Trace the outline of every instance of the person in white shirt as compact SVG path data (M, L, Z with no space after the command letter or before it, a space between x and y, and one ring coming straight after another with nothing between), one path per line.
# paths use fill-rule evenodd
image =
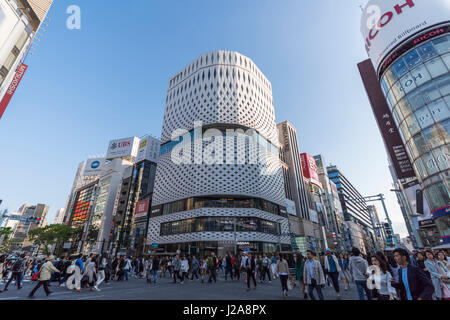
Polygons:
M182 276L181 280L181 284L183 284L185 278L188 278L189 267L189 263L186 257L187 256L183 256L181 262L181 269L180 269Z

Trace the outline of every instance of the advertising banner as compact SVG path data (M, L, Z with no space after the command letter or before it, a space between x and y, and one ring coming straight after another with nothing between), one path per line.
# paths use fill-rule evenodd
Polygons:
M300 154L301 163L304 177L311 180L312 182L321 186L317 169L317 166L314 157L306 153L301 153L303 154Z
M137 218L145 217L147 214L149 206L149 199L144 199L146 200L139 201L136 205L135 213L134 217Z
M15 75L4 96L0 103L0 120L2 116L13 96L24 75L25 71L27 70L28 66L22 63L23 64L20 64L16 71Z
M149 136L141 140L140 141L137 155L136 159L136 163L144 160L148 160L157 163L159 156L160 141L159 140Z
M361 31L364 39L366 50L376 70L377 70L385 57L403 42L409 39L420 31L436 26L444 22L449 21L450 1L446 0L370 0L364 9L361 19Z
M105 164L105 158L93 158L86 160L86 164L83 172L83 176L85 176L100 175L104 164Z
M296 215L296 209L295 202L289 199L285 199L286 210L288 214L292 215Z
M395 123L394 120L376 76L375 70L370 60L366 60L358 64L358 66L373 112L384 141L398 179L416 177L411 163L406 152L406 150Z
M116 158L127 157L129 156L136 157L138 151L140 139L136 137L127 138L112 140L109 142L109 146L107 151L106 158L108 160Z

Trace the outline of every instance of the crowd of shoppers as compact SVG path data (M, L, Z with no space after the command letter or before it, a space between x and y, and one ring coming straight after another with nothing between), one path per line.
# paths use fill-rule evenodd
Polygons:
M30 299L41 286L47 295L51 294L50 287L52 282L57 282L59 286L78 292L85 288L91 291L100 291L99 285L113 282L127 281L131 278L146 279L147 283L157 283L159 278L169 277L176 283L184 284L185 280L213 283L217 282L219 273L227 281L243 281L245 290L256 289L258 284L269 283L274 279L280 279L282 297L286 299L289 291L298 286L304 298L324 300L322 289L328 284L336 293L336 299L341 300L340 282L347 291L353 282L356 286L359 299L398 300L450 300L449 280L450 260L444 251L416 250L410 253L400 247L389 253L379 252L364 256L357 248L353 248L350 255L343 253L334 253L330 249L317 255L312 251L308 250L305 257L300 253L264 254L260 255L247 251L237 255L228 252L225 257L217 257L214 252L202 259L194 255L152 255L136 257L124 256L116 256L112 257L107 254L76 255L59 257L50 256L44 259L29 258L23 254L12 260L5 255L0 256L0 284L5 283L3 291L7 291L12 281L20 291L24 277L38 282L29 295Z

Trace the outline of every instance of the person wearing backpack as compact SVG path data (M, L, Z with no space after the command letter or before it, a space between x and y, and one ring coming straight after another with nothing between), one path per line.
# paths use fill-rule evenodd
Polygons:
M267 256L267 254L264 254L262 260L261 264L262 268L261 273L262 282L265 282L265 276L267 273L269 283L271 283L271 278L269 269L271 261L270 260Z
M208 268L209 274L208 283L211 283L213 279L215 284L217 280L216 278L217 260L213 251L211 254L211 256L208 260L207 266Z
M18 287L18 290L22 288L21 283L22 279L22 275L25 270L26 264L25 254L21 254L18 260L16 260L12 266L11 271L12 271L12 275L10 279L8 281L3 291L8 291L8 289L7 289L9 285L13 280L17 280L18 284L17 289Z

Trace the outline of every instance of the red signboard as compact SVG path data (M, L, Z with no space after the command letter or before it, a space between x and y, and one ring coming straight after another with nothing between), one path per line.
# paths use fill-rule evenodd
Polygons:
M306 153L301 153L300 156L302 167L303 172L303 176L308 179L317 184L320 184L319 175L318 176L317 166L314 157Z
M149 199L144 199L146 200L139 201L136 206L135 214L135 218L145 217L147 215L149 204Z
M28 66L22 63L18 67L14 77L3 98L0 103L0 120L18 86L24 74L28 67Z

